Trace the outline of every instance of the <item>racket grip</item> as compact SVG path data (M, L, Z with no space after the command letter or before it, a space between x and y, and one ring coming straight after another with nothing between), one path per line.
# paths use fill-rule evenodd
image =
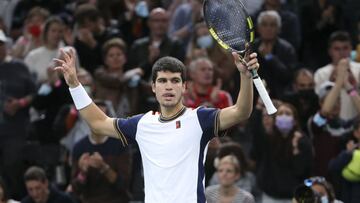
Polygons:
M268 114L270 115L275 113L277 110L273 104L270 98L268 93L265 88L263 83L259 76L253 78L253 82L264 104Z

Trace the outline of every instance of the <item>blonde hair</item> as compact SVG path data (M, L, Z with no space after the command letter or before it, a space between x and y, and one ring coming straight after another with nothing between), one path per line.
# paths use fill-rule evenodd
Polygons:
M234 166L235 170L236 173L240 173L240 165L239 161L236 156L231 154L231 155L224 156L224 157L219 160L219 158L216 158L214 161L214 165L216 169L218 169L220 165L226 163L230 164Z

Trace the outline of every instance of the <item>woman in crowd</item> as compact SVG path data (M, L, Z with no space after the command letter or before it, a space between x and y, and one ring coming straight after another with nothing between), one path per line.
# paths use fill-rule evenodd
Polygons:
M137 68L124 72L124 66L127 61L126 52L126 44L122 39L118 38L114 38L109 40L104 44L102 52L103 54L104 66L97 69L95 72L94 76L96 84L96 88L95 97L99 99L107 100L111 101L114 108L117 116L127 116L134 112L136 108L136 103L135 99L137 94L133 94L135 90L136 92L138 83L143 72L141 68Z
M252 195L244 190L243 190L236 186L236 182L240 177L240 167L239 162L235 155L229 155L224 157L219 161L217 166L216 166L220 184L207 187L205 192L206 198L208 203L216 203L220 202L227 203L255 203L254 199Z
M265 109L260 108L258 104L254 113L253 118L250 124L253 132L253 148L251 153L251 157L256 163L256 174L258 185L263 192L262 199L262 203L271 203L275 202L290 203L296 186L300 184L302 180L310 175L312 152L311 144L307 136L302 133L299 125L298 116L295 108L291 105L287 103L281 103L275 116L271 116L267 115Z

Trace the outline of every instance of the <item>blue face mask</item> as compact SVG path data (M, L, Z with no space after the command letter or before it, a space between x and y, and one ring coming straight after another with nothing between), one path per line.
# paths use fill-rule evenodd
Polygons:
M136 15L140 17L145 18L149 16L149 11L147 3L144 1L140 1L136 4L135 9Z
M329 200L327 196L322 196L321 199L321 203L329 203Z
M278 128L281 133L288 133L292 130L294 125L294 121L292 116L284 115L277 115L275 119L275 124L277 128Z
M209 35L205 35L200 37L197 39L197 46L203 49L206 49L212 47L213 43L213 40L211 36Z

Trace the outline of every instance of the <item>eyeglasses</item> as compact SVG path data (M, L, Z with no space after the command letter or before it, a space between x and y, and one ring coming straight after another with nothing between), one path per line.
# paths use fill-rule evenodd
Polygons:
M305 179L304 181L304 185L308 186L306 187L311 187L313 185L317 183L325 183L326 181L326 179L324 177L320 176L314 176L316 177L312 177L308 179Z

